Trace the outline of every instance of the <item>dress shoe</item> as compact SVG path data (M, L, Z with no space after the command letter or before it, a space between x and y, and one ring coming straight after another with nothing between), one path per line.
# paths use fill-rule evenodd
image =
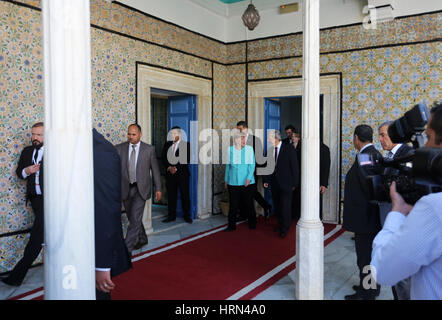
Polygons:
M169 217L163 220L161 221L165 223L171 222L176 220L176 218L173 218Z
M269 219L270 215L270 214L272 207L270 204L267 209L264 210L264 217L265 219Z
M194 221L189 217L184 217L184 221L190 224Z
M287 237L286 236L286 232L281 231L280 233L280 237L283 238Z
M222 231L227 232L235 231L236 229L229 227L228 227Z
M9 277L3 277L5 278L1 278L1 281L6 284L10 286L18 287L20 286L22 282L16 282L12 281Z

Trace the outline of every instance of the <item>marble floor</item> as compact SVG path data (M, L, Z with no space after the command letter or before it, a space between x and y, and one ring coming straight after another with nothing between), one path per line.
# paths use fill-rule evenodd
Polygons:
M352 234L346 231L338 238L328 245L324 250L324 299L329 300L343 300L345 295L353 293L351 287L358 282L358 270L356 264L356 259L353 240L351 240ZM205 220L196 220L191 224L185 223L183 219L178 217L176 221L166 224L161 222L167 211L163 208L157 206L153 212L153 227L155 231L153 235L149 236L149 244L140 249L132 253L135 255L145 251L154 249L166 244L188 237L192 235L212 229L227 223L227 218L222 215L217 215ZM256 296L254 300L295 300L295 271L293 271ZM8 286L0 282L0 300L8 299L41 287L43 286L43 266L39 266L34 268L30 269L22 285L18 288ZM382 287L380 296L376 300L389 300L393 299L392 293L390 287Z

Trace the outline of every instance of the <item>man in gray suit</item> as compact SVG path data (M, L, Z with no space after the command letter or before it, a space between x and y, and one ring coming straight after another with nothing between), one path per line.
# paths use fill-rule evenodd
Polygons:
M155 195L155 201L161 200L161 179L159 167L156 156L154 147L153 146L140 141L142 136L141 127L137 124L131 124L128 128L128 141L115 146L121 158L122 182L121 188L122 190L122 198L129 222L125 241L129 251L130 252L143 246L148 243L147 236L142 221L145 203L151 198L151 170L153 175Z

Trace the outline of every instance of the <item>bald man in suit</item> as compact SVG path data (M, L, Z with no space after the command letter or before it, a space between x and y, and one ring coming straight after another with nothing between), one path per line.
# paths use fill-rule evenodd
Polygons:
M125 241L128 248L129 252L140 248L148 243L147 236L142 221L145 203L151 198L151 171L153 176L155 195L155 201L161 200L161 178L159 166L154 147L141 141L142 132L141 127L137 124L131 124L128 128L128 141L115 146L121 158L122 181L121 188L122 194L122 198L129 222L129 225Z

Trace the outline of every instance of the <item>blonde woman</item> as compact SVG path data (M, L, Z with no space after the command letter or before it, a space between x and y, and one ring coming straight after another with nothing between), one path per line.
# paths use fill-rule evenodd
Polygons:
M250 146L246 145L246 134L235 130L233 140L233 146L230 146L228 150L228 162L226 166L225 177L225 185L228 190L229 196L229 203L228 226L224 231L232 231L236 229L236 215L237 211L240 206L240 200L244 205L244 207L247 212L249 227L251 229L256 229L256 215L253 206L253 197L255 180L254 176L255 164L255 158L253 148Z

